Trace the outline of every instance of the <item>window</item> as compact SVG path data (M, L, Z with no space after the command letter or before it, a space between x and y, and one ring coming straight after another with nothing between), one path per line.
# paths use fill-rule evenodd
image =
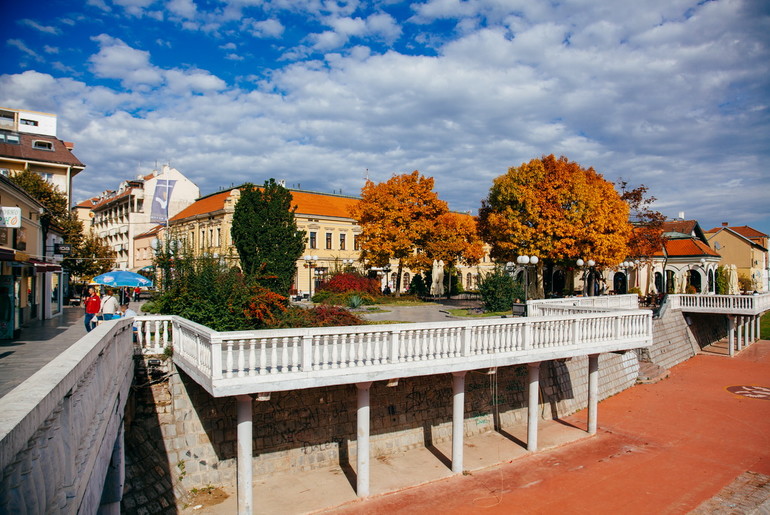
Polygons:
M200 247L202 250L205 246L205 229L201 229L200 232Z
M326 233L326 249L332 249L332 233Z
M220 245L221 247L221 228L217 228L216 231L216 237L215 246L219 247Z
M16 144L16 145L20 144L20 138L18 134L4 133L0 131L0 143Z
M34 140L32 145L34 149L43 150L54 151L53 144L51 141Z
M45 182L52 184L53 182L53 174L51 173L37 172L39 176L41 176Z
M340 241L339 243L340 245L339 249L342 250L346 250L346 234L340 234Z
M355 235L354 238L354 250L358 251L361 250L360 245L360 240L359 235Z
M312 249L316 249L317 247L316 232L312 230L309 234L309 248Z
M34 126L38 126L38 121L20 118L19 122L21 125Z

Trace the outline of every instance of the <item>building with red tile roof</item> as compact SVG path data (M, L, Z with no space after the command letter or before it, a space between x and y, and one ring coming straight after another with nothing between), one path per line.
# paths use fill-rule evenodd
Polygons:
M86 167L73 153L74 143L62 141L56 136L56 115L45 113L0 107L0 173L7 176L23 170L30 170L39 174L47 181L56 186L64 193L71 205L72 199L72 179Z
M762 292L770 291L770 255L768 251L768 235L748 226L731 226L727 223L723 223L721 227L715 227L706 232L710 245L718 251L722 257L720 265L736 265L739 277L743 276L751 282L751 287L756 290Z

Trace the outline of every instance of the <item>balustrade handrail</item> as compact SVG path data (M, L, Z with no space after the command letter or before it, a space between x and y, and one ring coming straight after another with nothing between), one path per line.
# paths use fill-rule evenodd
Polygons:
M763 293L754 295L722 295L700 294L677 294L668 296L671 303L671 309L676 309L688 311L748 315L758 315L770 309L770 293Z
M485 368L482 364L534 356L549 356L541 359L627 349L649 346L652 340L651 312L638 310L590 311L563 316L492 319L314 328L298 328L228 332L218 332L178 317L136 317L140 334L147 333L154 342L163 342L163 330L173 335L174 361L213 395L217 384L238 384L242 391L261 382L290 381L292 377L308 381L321 377L329 384L352 374L390 374L394 377L416 375L429 369L434 373L462 368ZM146 331L147 324L171 324L159 332Z

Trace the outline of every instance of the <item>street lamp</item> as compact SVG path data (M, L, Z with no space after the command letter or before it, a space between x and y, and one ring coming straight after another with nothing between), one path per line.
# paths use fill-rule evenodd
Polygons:
M577 266L582 269L585 264L588 270L585 270L583 276L583 287L584 295L592 296L593 291L589 291L594 288L589 288L589 279L592 277L590 269L595 266L595 261L591 259L585 261L579 257L576 261Z
M309 269L309 299L312 303L312 296L313 274L313 269L317 266L318 256L316 255L305 255L303 259L304 259L305 263L304 267Z
M344 269L347 269L352 267L355 260L351 258L345 258L341 260L343 261Z
M524 268L525 288L525 297L524 299L526 304L528 294L528 270L529 266L535 266L540 259L536 256L521 255L516 258L516 262Z

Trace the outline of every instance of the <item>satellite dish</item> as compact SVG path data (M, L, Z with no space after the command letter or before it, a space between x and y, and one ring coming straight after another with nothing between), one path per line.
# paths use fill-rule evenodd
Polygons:
M150 244L153 250L157 250L159 246L159 241L157 238L153 238L155 239L151 240Z
M716 250L720 250L722 247L720 243L715 241L714 246Z

